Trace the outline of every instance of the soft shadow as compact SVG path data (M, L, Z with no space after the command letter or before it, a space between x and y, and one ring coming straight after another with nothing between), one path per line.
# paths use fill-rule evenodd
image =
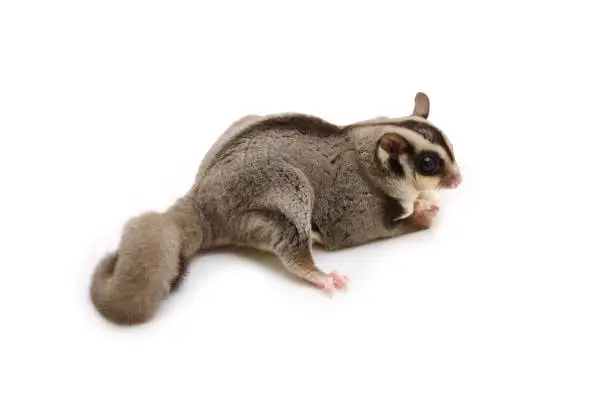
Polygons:
M237 257L249 262L255 262L260 264L273 273L284 276L285 278L298 284L301 282L297 277L286 270L281 260L273 254L255 249L244 247L226 247L207 250L197 255L185 264L185 272L180 286L188 285L191 273L200 268L199 266L200 262L205 264L208 262L207 258L214 258L215 255L225 255ZM204 267L208 272L217 268ZM176 292L180 292L180 287L177 287Z
M282 262L276 255L259 250L247 247L228 246L220 248L210 249L195 256L183 266L184 272L177 287L171 294L170 298L173 298L175 293L181 291L181 287L188 284L191 274L197 269L205 269L207 274L218 268L208 267L209 257L213 259L215 255L223 255L234 256L250 262L255 262L269 271L278 275L282 275L285 279L301 286L304 282L285 268ZM316 262L317 254L345 254L362 250L366 247L374 247L385 248L385 241L398 242L402 240L408 242L419 239L418 237L426 236L433 233L433 227L428 230L416 230L397 237L388 237L376 239L366 243L356 246L334 250L328 250L319 246L313 246L313 254ZM199 267L201 261L204 265Z

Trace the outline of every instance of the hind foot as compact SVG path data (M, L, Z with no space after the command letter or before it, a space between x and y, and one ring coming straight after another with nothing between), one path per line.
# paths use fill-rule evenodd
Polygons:
M341 290L346 288L348 283L348 277L335 272L329 274L325 274L320 272L315 275L317 277L308 277L307 280L314 285L330 296L333 296L335 290Z

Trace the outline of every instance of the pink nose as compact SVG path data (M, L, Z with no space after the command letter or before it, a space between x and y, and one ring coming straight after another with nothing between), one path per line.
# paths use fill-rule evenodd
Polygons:
M452 188L456 188L460 185L462 181L462 177L461 174L458 173L452 177L449 184Z

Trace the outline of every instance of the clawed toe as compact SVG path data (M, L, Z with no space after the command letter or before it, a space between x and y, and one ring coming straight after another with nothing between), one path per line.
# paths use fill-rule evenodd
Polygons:
M333 280L334 287L337 289L345 289L348 283L348 277L343 275L341 275L336 272L331 272L330 276Z
M346 289L348 282L348 277L347 277L336 272L333 272L328 275L323 276L314 284L325 293L330 296L334 296L333 295L336 290Z

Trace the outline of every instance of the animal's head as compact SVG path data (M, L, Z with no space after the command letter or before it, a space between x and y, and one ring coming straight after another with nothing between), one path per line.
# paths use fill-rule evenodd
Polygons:
M376 126L385 126L380 131L376 152L377 158L382 166L397 177L405 178L419 190L426 190L438 188L456 188L461 182L461 172L455 160L453 147L445 133L428 120L430 109L430 100L426 94L420 92L416 95L412 115L396 119L376 119Z

